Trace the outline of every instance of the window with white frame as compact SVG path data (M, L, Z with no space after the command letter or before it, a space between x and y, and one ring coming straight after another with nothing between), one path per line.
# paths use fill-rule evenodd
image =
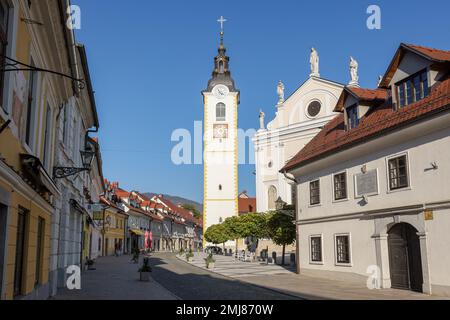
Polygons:
M343 173L336 174L333 176L334 194L334 199L335 201L347 199L347 176L346 172L341 172Z
M337 265L338 264L350 264L351 262L350 249L350 235L348 234L339 234L335 236L336 260Z
M48 171L50 168L51 156L52 142L51 144L52 136L52 112L51 108L49 104L47 104L45 119L44 138L44 147L43 162L44 166Z
M9 12L9 7L6 0L0 0L0 69L5 69L6 59L3 57L7 55L8 36ZM5 72L0 72L0 103L5 112L7 112L7 108L3 104L3 100L5 83L4 80Z
M37 98L37 91L38 73L34 71L29 73L28 88L28 94L26 114L26 121L25 140L26 144L31 148L33 148L33 142L36 118ZM35 66L33 59L31 59L31 66Z
M320 180L317 180L310 182L310 205L316 205L320 204Z
M320 235L310 236L310 251L311 255L310 257L310 261L314 263L318 263L323 262L322 253L322 236Z
M389 182L389 186L390 190L396 190L409 187L408 170L407 155L403 155L398 157L392 158L388 160Z
M226 119L226 107L224 103L218 103L216 106L216 121L225 121Z

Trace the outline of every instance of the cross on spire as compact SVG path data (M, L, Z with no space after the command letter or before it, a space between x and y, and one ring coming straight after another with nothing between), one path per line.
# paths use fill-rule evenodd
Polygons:
M226 20L222 15L217 21L219 23L220 23L221 27L221 31L223 34L224 28L224 23L227 22L227 18Z

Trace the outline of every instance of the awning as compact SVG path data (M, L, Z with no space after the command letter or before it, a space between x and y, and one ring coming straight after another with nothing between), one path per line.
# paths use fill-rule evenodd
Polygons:
M136 234L134 235L143 236L145 235L141 230L137 229L130 229L130 232Z

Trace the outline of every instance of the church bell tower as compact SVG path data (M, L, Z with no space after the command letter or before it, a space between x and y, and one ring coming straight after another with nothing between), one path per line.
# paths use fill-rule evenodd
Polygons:
M237 140L239 93L231 76L229 65L230 58L226 55L226 49L224 45L224 37L223 24L226 20L222 17L217 21L221 24L220 43L217 55L214 59L214 69L206 90L202 92L204 100L204 202L203 217L204 223L203 230L204 234L209 226L222 223L226 218L238 215L238 140ZM228 242L226 247L234 247L234 242ZM204 240L204 247L207 241Z

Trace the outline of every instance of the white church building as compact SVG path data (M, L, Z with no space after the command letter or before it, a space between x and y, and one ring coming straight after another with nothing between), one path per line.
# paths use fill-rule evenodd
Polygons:
M311 51L311 73L308 79L288 98L284 99L284 84L280 81L278 85L278 102L275 107L276 111L275 118L265 126L265 115L263 111L260 112L260 128L253 139L255 150L256 174L256 188L257 212L265 212L275 209L275 201L280 197L284 201L292 205L295 200L295 183L280 172L280 169L323 128L336 114L333 110L345 85L321 78L319 71L319 56L314 47Z
M369 278L374 286L412 290L432 294L450 296L450 59L450 52L413 45L401 44L377 89L362 89L358 87L357 64L350 65L352 81L344 90L333 109L339 113L281 170L297 181L297 212L296 221L299 238L297 252L299 259L298 268L300 273L336 278L351 279L365 283Z

